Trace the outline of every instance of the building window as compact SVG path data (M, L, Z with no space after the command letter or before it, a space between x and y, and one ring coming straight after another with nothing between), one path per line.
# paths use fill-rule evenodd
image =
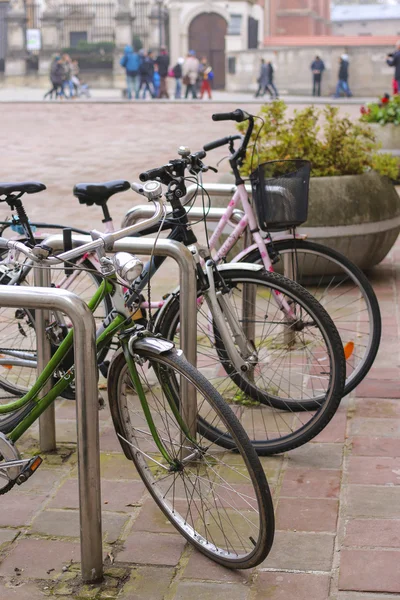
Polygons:
M230 35L241 35L242 15L238 14L231 14L230 17L230 22L229 22L227 34Z
M77 32L70 32L70 47L72 48L76 48L81 41L86 42L87 42L87 32L85 31L81 31Z
M228 73L232 75L235 75L236 73L236 57L228 57Z

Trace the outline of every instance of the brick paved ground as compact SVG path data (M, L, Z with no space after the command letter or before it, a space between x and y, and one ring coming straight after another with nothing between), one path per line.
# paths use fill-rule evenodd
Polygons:
M60 442L58 454L46 456L44 464L28 483L0 498L0 600L37 600L52 596L64 600L72 598L117 598L121 600L179 600L219 598L234 600L383 600L400 598L400 393L398 383L400 375L398 309L400 243L371 276L383 310L383 341L376 363L368 378L339 410L329 427L313 442L282 457L264 460L269 477L276 482L277 533L272 553L256 572L235 572L217 566L190 549L145 496L142 484L132 472L132 467L120 453L107 408L100 412L103 520L106 579L101 586L79 586L79 558L74 403L66 400L57 404L57 431ZM29 106L3 106L0 136L3 149L7 147L1 162L1 179L35 177L49 184L49 192L26 200L35 218L50 218L82 226L100 224L95 209L82 209L68 193L76 180L121 177L135 178L140 169L161 164L182 141L196 147L227 132L226 124L214 124L208 119L213 107L188 105L178 113L169 105L137 106ZM27 455L36 449L37 430L33 429L18 447ZM129 204L121 196L111 203L119 220ZM167 120L163 129L154 123L155 114L159 122ZM111 566L109 556L116 556Z

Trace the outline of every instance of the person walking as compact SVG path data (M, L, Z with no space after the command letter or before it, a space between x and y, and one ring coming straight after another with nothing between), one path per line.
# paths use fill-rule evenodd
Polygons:
M256 98L264 95L267 88L268 82L268 72L267 65L265 59L261 58L260 72L259 76L257 80L258 84L258 89L255 95ZM270 94L272 95L270 91L269 89Z
M210 100L212 99L211 87L211 83L213 75L212 68L208 63L207 58L203 57L200 64L199 71L201 78L200 95L200 99L203 99L204 93L207 93Z
M61 57L58 55L56 55L51 64L50 71L50 79L52 86L50 90L44 95L44 100L48 97L52 99L54 93L56 100L59 95L62 89L64 70Z
M158 64L156 63L155 62L154 67L153 83L154 91L154 97L156 98L160 98L161 77L160 77Z
M197 98L196 87L196 83L198 78L199 72L199 61L196 57L195 51L191 50L188 55L183 64L182 68L183 78L183 82L186 86L185 98L186 100L191 92L192 98L195 99Z
M343 54L339 60L339 64L338 81L334 97L339 98L342 91L347 97L351 97L352 95L348 82L349 74L349 58L347 54Z
M394 78L398 92L400 89L400 39L396 44L395 52L387 55L387 61L388 66L396 67L395 68Z
M273 81L274 77L274 69L271 61L268 61L266 66L267 68L267 88L269 91L272 97L276 98L275 99L279 97L278 91L275 86Z
M120 61L120 65L125 69L126 75L127 95L128 99L132 99L132 93L134 93L137 100L139 96L140 80L139 70L140 66L140 59L139 54L135 51L131 45L126 45L124 50L124 54Z
M168 53L166 48L162 47L160 51L160 55L156 58L156 63L158 67L158 71L160 78L159 98L169 98L167 86L167 81L170 61Z
M172 70L173 76L175 79L175 99L179 99L181 98L182 86L182 66L184 62L184 58L180 57L175 65Z
M155 98L153 83L154 75L154 65L153 52L149 51L143 60L140 66L140 76L141 80L139 93L143 90L142 98L145 99L147 91L149 92L151 97Z
M62 62L64 70L62 89L62 95L67 98L65 91L67 89L69 89L69 98L72 98L74 94L74 88L72 80L72 60L68 54L64 54L62 58Z
M321 84L322 74L325 69L325 65L321 58L317 55L311 65L311 69L313 76L313 89L312 96L321 96Z

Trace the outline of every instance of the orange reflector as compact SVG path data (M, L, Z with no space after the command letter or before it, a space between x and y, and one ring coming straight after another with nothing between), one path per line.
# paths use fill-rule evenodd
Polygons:
M7 369L11 370L14 367L11 365L5 365L3 364L2 366ZM5 356L1 354L0 353L0 358L5 358Z
M347 360L352 356L354 349L354 342L347 342L344 347L344 349L345 359Z
M43 462L41 457L39 456L37 456L31 464L30 467L30 469L32 473L36 471L37 469L41 464Z

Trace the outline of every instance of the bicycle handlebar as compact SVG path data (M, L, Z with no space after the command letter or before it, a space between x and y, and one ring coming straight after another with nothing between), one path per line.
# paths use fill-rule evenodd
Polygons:
M210 151L217 148L228 144L229 143L239 139L243 139L241 135L237 135L233 136L228 136L224 138L219 139L204 145L203 148L206 152Z
M159 178L165 173L165 169L167 165L165 165L165 166L148 170L149 171L142 172L139 176L139 178L141 182L145 182Z
M212 121L226 121L230 120L231 121L242 122L248 120L250 116L248 113L240 109L235 109L237 110L227 113L216 113L212 115Z

